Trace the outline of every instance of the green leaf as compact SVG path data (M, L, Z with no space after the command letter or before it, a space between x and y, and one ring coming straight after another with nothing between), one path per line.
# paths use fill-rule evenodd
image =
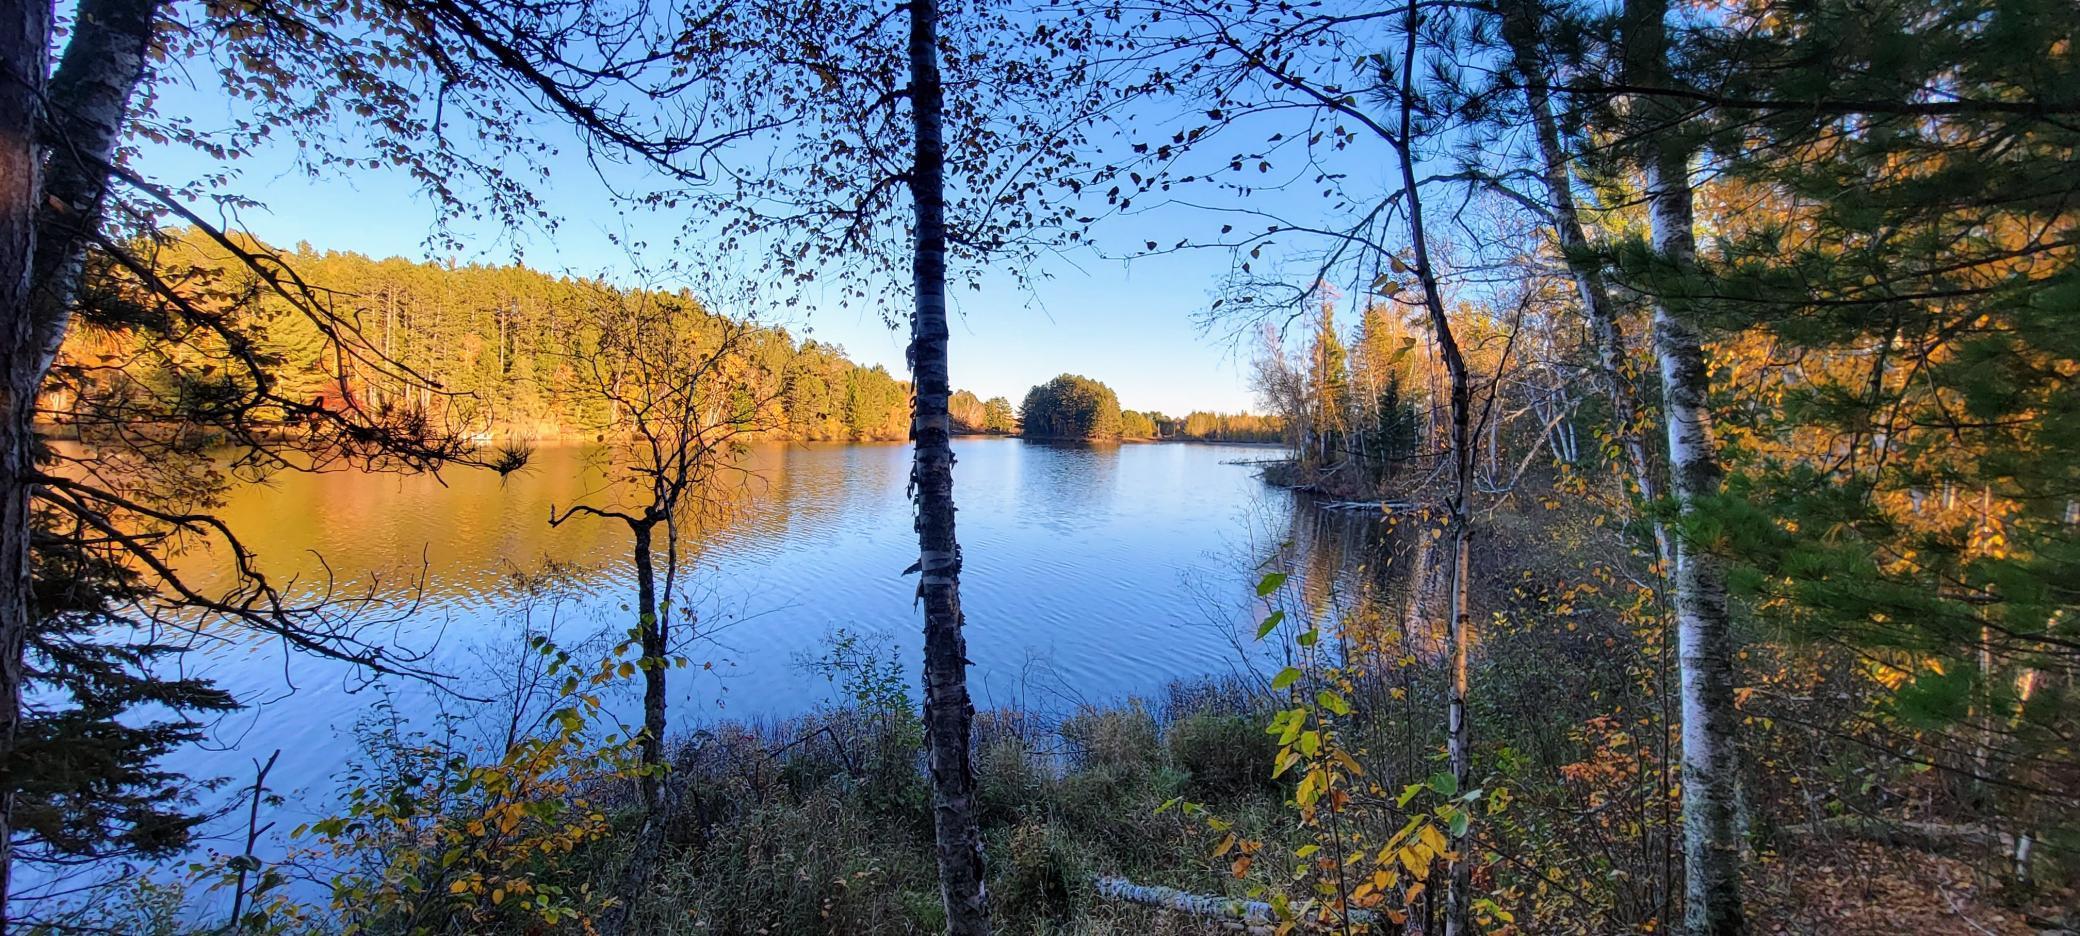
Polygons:
M1449 796L1455 795L1459 787L1456 777L1449 773L1441 772L1431 776L1428 780L1428 786L1440 795Z
M1470 822L1470 814L1464 810L1456 810L1449 821L1449 827L1452 838L1464 837L1467 833Z
M1256 592L1259 597L1267 597L1278 590L1288 580L1288 574L1279 572L1273 572L1264 576L1256 586Z
M1283 620L1285 616L1284 611L1272 611L1260 625L1255 639L1262 640L1273 632Z
M1282 746L1291 745L1300 735L1304 729L1306 720L1304 710L1294 710L1294 717L1288 721L1284 730L1278 738L1278 744Z
M1295 684L1303 675L1297 667L1286 667L1275 675L1271 683L1271 687L1274 691L1283 690Z
M1344 698L1335 692L1326 689L1318 692L1316 696L1316 702L1320 707L1340 716L1346 716L1352 713L1352 708Z

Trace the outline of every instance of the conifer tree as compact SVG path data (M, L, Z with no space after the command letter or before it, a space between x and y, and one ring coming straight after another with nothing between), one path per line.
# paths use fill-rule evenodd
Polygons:
M2080 440L2080 348L2072 312L2080 292L2080 128L2080 8L2033 1L1828 3L1769 3L1686 38L1686 69L1715 79L1692 105L1710 108L1706 146L1721 170L1725 204L1762 200L1768 210L1720 212L1712 246L1698 255L1715 288L1695 302L1699 320L1719 338L1736 392L1726 405L1742 442L1729 461L1728 494L1703 510L1735 564L1734 584L1770 631L1882 661L1902 674L1878 715L1885 732L1851 728L1883 749L1960 777L2008 828L2018 854L2045 832L2032 817L2072 814L2074 797L2054 794L2074 758L2075 592Z

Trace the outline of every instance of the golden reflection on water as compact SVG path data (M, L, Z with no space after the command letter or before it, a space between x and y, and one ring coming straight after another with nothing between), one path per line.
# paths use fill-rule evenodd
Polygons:
M605 572L628 560L629 532L617 521L587 517L550 528L549 511L581 502L603 508L628 507L640 496L598 446L560 445L536 449L527 468L503 479L487 470L449 468L436 475L335 471L319 473L279 472L260 485L238 485L217 512L256 557L259 569L279 584L297 583L308 593L330 582L342 593L368 588L410 589L423 602L488 598L505 590L512 572L537 570L548 565ZM845 470L862 466L826 459L790 457L789 446L754 445L741 457L739 468L703 497L723 507L687 524L683 548L691 560L716 544L753 542L842 507L848 500L887 486L886 472ZM206 544L177 556L175 566L192 584L217 590L230 585L229 552L220 544Z

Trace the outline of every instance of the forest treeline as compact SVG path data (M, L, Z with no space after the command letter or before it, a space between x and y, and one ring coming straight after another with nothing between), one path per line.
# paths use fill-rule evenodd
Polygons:
M613 402L595 391L587 364L605 353L600 340L605 321L630 305L668 303L684 306L693 317L720 322L691 292L632 288L597 279L553 275L523 266L382 259L300 243L287 252L245 239L230 249L191 227L150 246L160 279L197 306L213 308L255 336L250 349L267 360L278 391L324 407L416 412L433 422L476 434L530 441L598 438L620 426ZM753 325L733 341L728 379L737 402L759 401L743 418L754 427L748 437L806 441L896 441L909 438L910 386L878 365L856 365L839 346L794 336L786 327ZM1182 418L1120 410L1116 396L1107 387L1102 425L1040 433L1045 438L1235 441L1275 441L1276 425L1255 415L1194 412ZM69 335L65 359L126 364L81 396L106 397L113 381L170 390L197 378L153 343L148 331L83 328ZM371 356L338 360L326 329L276 294L242 262L240 252L279 256L343 324L367 340ZM960 389L948 401L957 432L1019 436L1035 398L1016 410L1003 396L985 400ZM49 408L64 413L71 402L61 398ZM219 381L237 378L220 371L205 376Z
M358 333L373 353L341 361L333 355L333 337L245 266L235 251L190 227L151 247L161 280L198 305L216 308L255 335L251 350L266 357L281 393L335 409L412 410L450 427L523 439L594 438L618 425L612 402L589 387L588 363L602 353L602 327L614 313L638 303L676 303L700 318L714 318L690 292L643 290L592 279L547 274L527 267L383 259L301 245L278 254L338 322ZM747 415L763 437L809 441L894 441L909 437L909 385L878 366L859 366L833 345L795 336L782 326L754 326L733 346L730 380L738 400L759 400L759 412ZM153 368L151 337L139 331L82 329L71 336L66 355L100 361L142 358L146 369L130 368L120 379L159 384L194 379L173 359ZM276 254L265 244L244 241L238 247L252 254ZM219 370L216 379L237 379Z

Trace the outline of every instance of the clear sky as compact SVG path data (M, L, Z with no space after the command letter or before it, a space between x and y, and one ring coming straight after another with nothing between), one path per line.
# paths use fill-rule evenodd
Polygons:
M1195 408L1234 411L1255 408L1246 378L1251 349L1198 328L1193 315L1205 309L1230 260L1224 251L1208 250L1119 261L1085 251L1048 262L1048 277L1026 292L1005 283L980 292L956 289L951 364L955 387L1018 402L1029 388L1062 372L1080 373L1112 385L1125 407L1180 415ZM238 178L227 190L261 201L265 208L241 210L235 224L282 248L306 240L315 248L424 259L436 218L434 206L400 170L330 169L319 180L294 167L293 144L279 143L232 164ZM460 227L472 249L455 260L511 263L517 238L528 266L558 274L627 276L632 266L626 241L668 244L687 219L667 214L622 214L595 170L562 128L544 121L540 131L561 136L543 201L559 222L558 230L509 233L486 227ZM779 322L845 348L854 360L904 374L904 337L870 313L828 307L792 313ZM137 162L144 173L167 183L182 183L225 167L185 147L144 144ZM167 88L159 112L193 114L199 127L233 119L234 106L191 89ZM653 267L673 258L651 256L644 263ZM1137 233L1114 242L1140 243ZM609 164L605 172L637 172Z

